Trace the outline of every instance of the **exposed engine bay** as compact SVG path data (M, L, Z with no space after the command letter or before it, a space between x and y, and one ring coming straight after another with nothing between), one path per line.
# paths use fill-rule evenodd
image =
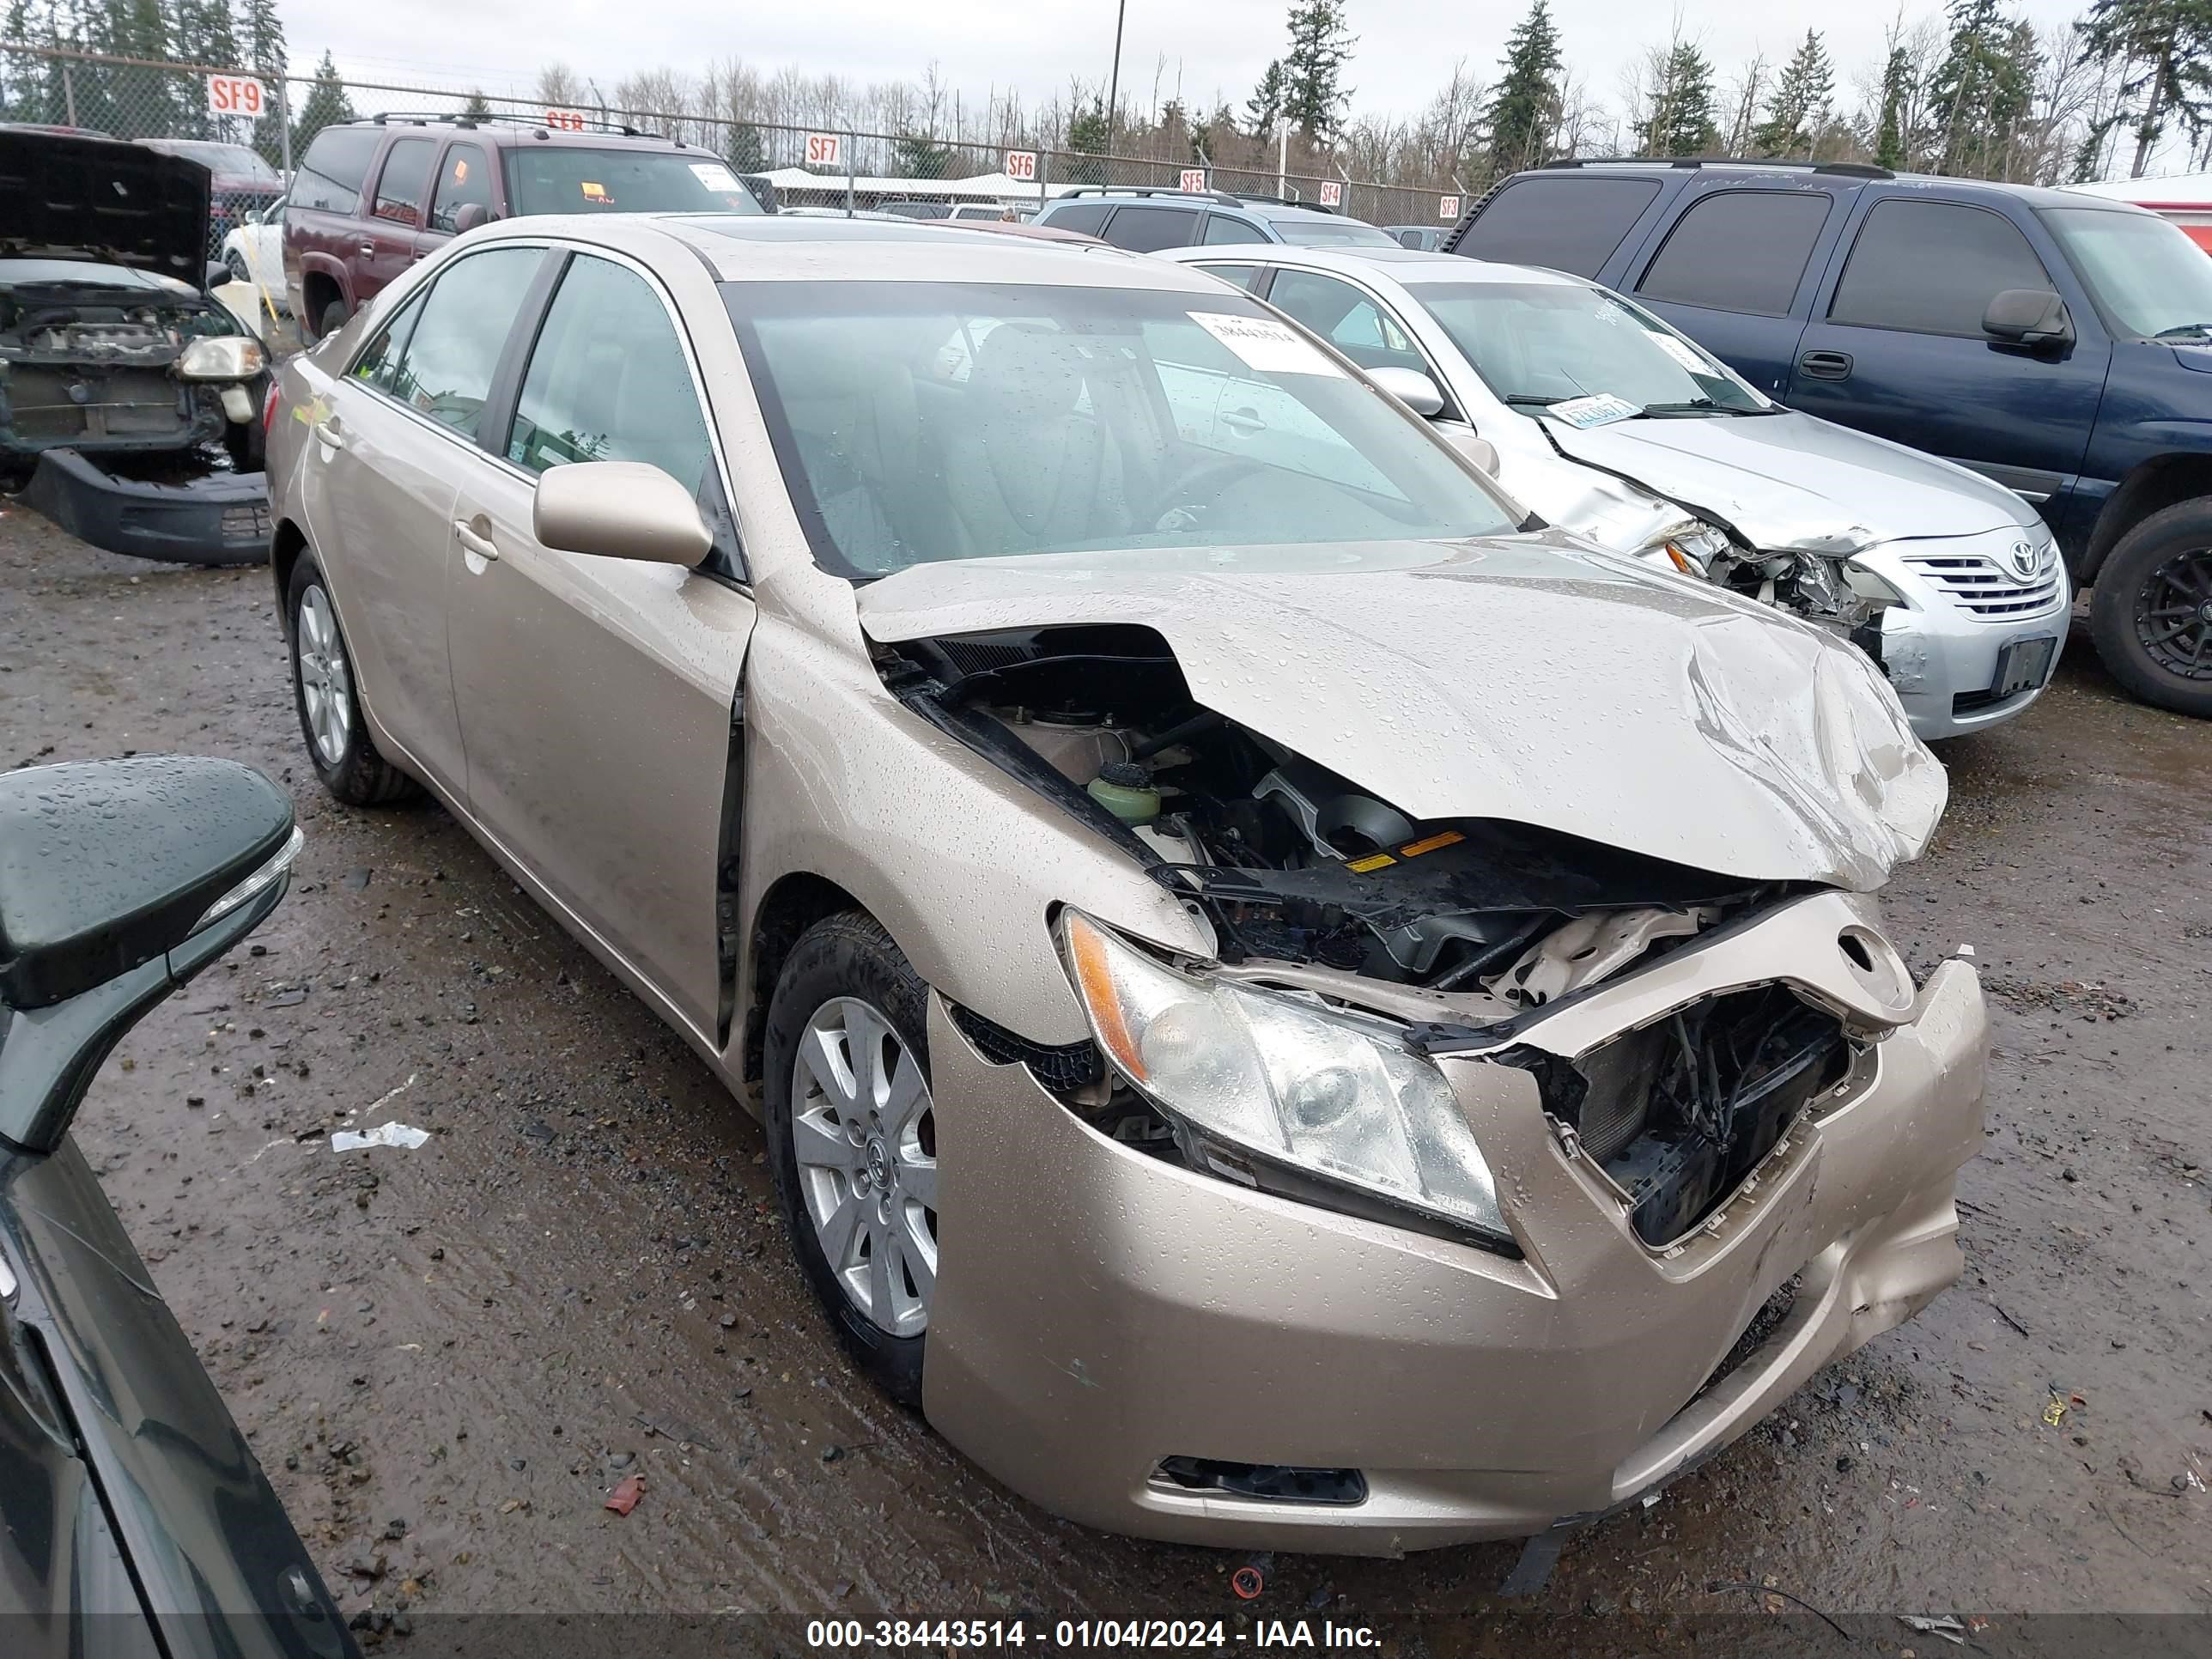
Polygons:
M18 460L63 445L88 451L179 448L225 436L230 425L250 425L258 411L237 380L185 379L178 373L179 362L193 343L234 337L240 330L226 309L179 283L174 295L151 293L143 279L127 287L106 288L94 282L6 282L7 260L0 258L0 461Z

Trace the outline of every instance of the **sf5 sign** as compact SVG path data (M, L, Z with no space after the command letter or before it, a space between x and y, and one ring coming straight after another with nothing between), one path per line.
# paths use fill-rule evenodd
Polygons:
M209 112L218 117L259 118L270 106L265 86L257 78L241 75L212 74L207 76Z

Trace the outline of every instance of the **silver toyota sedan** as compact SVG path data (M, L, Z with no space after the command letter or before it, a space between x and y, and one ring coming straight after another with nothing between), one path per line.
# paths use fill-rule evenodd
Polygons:
M1929 842L1945 779L1866 657L1778 610L1526 522L1459 453L1339 355L1213 276L1143 257L908 225L629 216L512 221L459 237L284 372L270 443L274 557L308 757L337 799L369 807L427 787L759 1115L798 1266L856 1363L985 1468L1041 1505L1102 1528L1212 1544L1386 1553L1544 1530L1639 1499L1759 1421L1823 1364L1911 1316L1960 1273L1954 1176L1980 1143L1986 1021L1969 962L1911 969L1887 936L1875 890Z

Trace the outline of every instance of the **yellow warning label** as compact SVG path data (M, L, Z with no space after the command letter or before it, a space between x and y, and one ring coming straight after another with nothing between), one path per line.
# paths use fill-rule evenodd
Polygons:
M1445 831L1401 847L1399 853L1402 857L1412 858L1462 842L1464 838L1461 832Z
M1397 860L1389 854L1376 854L1349 861L1346 867L1354 872L1365 873L1395 864Z

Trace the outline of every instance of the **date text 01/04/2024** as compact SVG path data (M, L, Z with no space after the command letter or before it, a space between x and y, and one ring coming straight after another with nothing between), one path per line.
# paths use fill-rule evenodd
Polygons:
M1230 1630L1222 1620L1063 1620L1032 1630L1024 1620L813 1620L806 1627L806 1644L816 1649L1024 1649L1031 1644L1054 1649L1223 1649L1232 1644L1261 1649L1376 1649L1382 1643L1370 1626L1326 1620L1260 1619L1249 1630Z

